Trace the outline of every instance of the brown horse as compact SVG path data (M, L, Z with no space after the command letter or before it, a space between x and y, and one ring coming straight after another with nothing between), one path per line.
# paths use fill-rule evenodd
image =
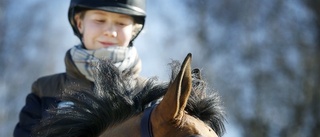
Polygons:
M123 78L116 68L109 63L101 63L99 71L96 80L96 86L94 94L83 91L71 92L66 95L64 99L73 103L68 107L53 109L49 111L51 116L41 121L41 123L34 131L34 136L49 137L57 136L62 137L130 137L148 136L153 137L181 137L196 136L213 137L222 136L224 132L224 114L221 108L219 97L216 92L207 96L205 93L205 83L200 77L200 73L198 69L191 70L191 54L188 54L178 71L177 63L173 63L174 68L171 82L169 84L159 84L152 80L148 80L142 87L136 86L129 86L130 80Z

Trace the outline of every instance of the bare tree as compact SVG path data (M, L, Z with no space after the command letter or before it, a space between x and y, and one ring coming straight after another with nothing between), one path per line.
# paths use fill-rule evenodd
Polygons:
M195 17L193 28L189 29L193 31L193 37L199 42L199 48L202 48L205 57L213 57L208 64L212 64L221 65L218 67L213 66L213 74L209 74L215 84L224 96L230 119L234 119L239 126L243 131L243 136L250 137L271 137L279 136L284 137L315 136L319 136L319 81L319 46L314 44L319 42L319 37L314 37L319 31L319 3L316 1L309 0L310 5L317 16L316 23L312 22L312 14L302 1L280 1L272 0L256 1L252 0L232 1L228 0L218 1L201 0L195 1L190 0L186 2L189 12ZM318 28L316 33L312 30Z
M12 136L14 127L18 120L18 114L25 102L26 95L31 92L31 83L36 80L36 78L43 75L47 75L53 72L55 67L53 66L52 59L55 53L56 44L60 41L59 36L51 36L54 32L51 26L51 14L45 9L51 4L44 1L19 1L13 0L9 1L5 0L1 0L0 3L0 61L1 66L0 69L1 73L0 76L0 104L1 108L0 119L0 136Z
M310 124L311 131L311 135L315 137L320 137L320 84L319 86L320 78L320 26L320 1L316 0L308 0L304 2L306 3L306 4L314 14L314 20L315 28L314 28L316 32L315 45L314 49L311 50L313 51L306 52L305 59L305 71L308 72L306 76L307 77L304 82L305 88L305 93L308 98L306 101L308 105L308 110L309 110L311 114L310 114L313 119L311 123Z

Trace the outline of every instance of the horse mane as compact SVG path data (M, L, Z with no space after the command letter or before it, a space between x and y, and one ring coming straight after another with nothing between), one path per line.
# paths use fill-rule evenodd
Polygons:
M168 86L168 82L159 82L154 78L145 80L144 84L140 84L132 83L133 79L132 77L123 77L117 68L107 61L100 61L97 66L97 72L95 76L95 89L93 90L84 89L77 85L74 85L66 90L61 100L73 102L70 107L55 108L48 110L49 116L41 120L40 124L35 127L33 131L34 136L58 137L66 137L75 136L79 137L98 136L108 128L124 121L143 112L148 107L161 99L167 90ZM186 111L191 115L200 119L210 126L217 134L218 136L222 136L225 130L223 122L224 120L224 114L219 96L215 92L209 96L205 95L206 85L204 81L199 79L199 74L195 72L193 80L193 90L187 104ZM174 61L171 63L172 71L172 76L170 82L172 82L180 69L180 65L178 61Z

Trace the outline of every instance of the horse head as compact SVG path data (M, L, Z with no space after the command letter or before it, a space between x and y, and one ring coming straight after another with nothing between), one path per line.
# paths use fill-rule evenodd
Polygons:
M194 136L215 137L217 136L213 129L206 124L201 120L190 115L188 113L185 109L187 105L188 99L191 93L192 89L192 85L191 62L191 54L188 54L183 62L180 70L177 76L173 82L169 85L168 89L161 102L154 109L151 115L151 122L153 134L154 137L166 137L170 136L181 137Z

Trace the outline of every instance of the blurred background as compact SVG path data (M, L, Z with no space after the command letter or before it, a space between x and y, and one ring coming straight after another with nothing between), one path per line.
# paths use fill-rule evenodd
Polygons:
M148 0L147 5L147 22L144 30L134 43L137 48L143 63L142 75L147 77L158 76L160 80L169 80L170 68L167 64L173 60L183 60L187 53L193 53L193 67L199 67L203 72L204 78L209 81L209 87L217 91L221 94L227 114L226 132L225 137L320 137L320 34L320 0L314 0L210 0ZM80 41L73 35L67 19L69 0L54 0L50 1L36 0L0 0L0 118L0 137L11 137L13 129L18 120L18 114L25 102L26 95L31 92L31 84L39 77L64 71L64 58L65 52Z

